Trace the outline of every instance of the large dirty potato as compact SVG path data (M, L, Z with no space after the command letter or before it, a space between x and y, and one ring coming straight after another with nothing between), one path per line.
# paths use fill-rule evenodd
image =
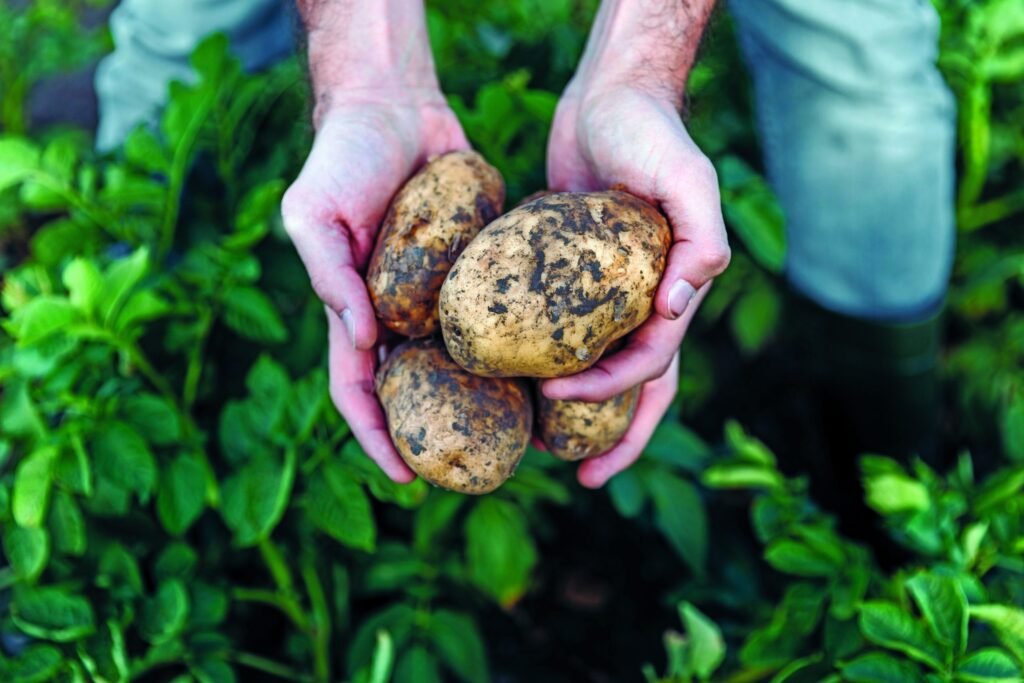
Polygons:
M653 206L625 192L610 191L597 193L558 193L536 199L491 222L464 251L442 285L439 308L442 331L449 353L463 367L476 374L495 377L561 377L582 371L598 360L608 345L638 327L650 315L672 237L666 220Z
M557 400L545 398L538 390L537 415L538 432L543 443L554 456L567 461L576 461L604 453L618 443L631 424L642 386L637 386L606 401L594 403L576 400Z
M501 213L505 194L504 182L499 172L474 151L459 151L436 157L406 183L394 198L386 215L368 266L367 286L378 317L386 327L405 336L418 337L432 334L438 328L437 303L440 286L458 256L483 227Z
M429 482L447 489L472 494L484 494L495 489L511 476L526 449L531 431L533 412L527 384L521 380L485 378L467 373L451 359L440 340L429 338L406 342L395 349L378 371L377 392L387 418L389 431L399 453L412 470Z

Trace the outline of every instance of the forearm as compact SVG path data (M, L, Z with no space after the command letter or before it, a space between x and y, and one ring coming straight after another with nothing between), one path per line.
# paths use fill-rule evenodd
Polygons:
M700 39L714 5L714 0L604 0L597 14L573 86L584 91L596 91L623 85L638 87L658 96L669 98L677 108L681 107L687 77L695 58Z
M307 34L309 68L316 104L313 121L317 123L334 100L340 97L373 99L388 93L401 93L405 95L420 93L432 98L439 90L427 32L423 0L296 0Z

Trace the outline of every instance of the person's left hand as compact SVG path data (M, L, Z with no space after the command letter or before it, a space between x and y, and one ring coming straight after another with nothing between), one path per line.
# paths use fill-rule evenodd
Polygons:
M578 84L571 84L558 105L548 146L548 185L553 191L599 191L618 185L659 207L666 214L674 235L665 271L655 297L655 313L628 337L624 346L582 373L541 383L543 394L551 399L603 401L640 384L644 384L634 419L623 439L607 453L585 460L577 475L582 484L595 489L636 460L672 401L678 384L679 347L688 327L713 278L725 269L731 257L722 214L716 173L709 159L700 151L690 137L673 105L666 99L627 85L592 93L581 93Z

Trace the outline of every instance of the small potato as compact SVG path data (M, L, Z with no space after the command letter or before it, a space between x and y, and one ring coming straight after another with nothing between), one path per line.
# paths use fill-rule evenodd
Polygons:
M578 373L594 364L610 344L644 323L653 309L653 299L664 268L672 237L666 220L653 206L625 192L612 191L595 193L560 193L539 197L491 222L464 251L442 285L439 308L443 338L454 360L472 373L495 377L559 377Z
M405 336L418 337L432 334L438 327L437 304L440 286L457 257L483 227L501 213L505 194L504 182L499 172L474 151L461 151L446 154L433 159L396 194L385 217L368 267L367 286L378 317L386 327Z
M520 380L484 378L467 373L451 359L440 340L429 338L406 342L395 349L377 372L377 392L387 418L389 431L399 453L411 469L430 483L451 490L471 494L483 494L494 490L512 475L527 447L532 427L533 411L526 383Z
M595 403L573 400L555 400L546 398L538 390L537 415L538 430L541 439L552 454L562 460L573 461L584 459L606 452L619 442L631 424L642 386L637 386L606 401Z

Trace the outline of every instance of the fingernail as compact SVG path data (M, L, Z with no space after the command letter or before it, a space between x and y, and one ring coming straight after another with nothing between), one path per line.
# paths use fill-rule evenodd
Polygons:
M343 309L340 314L340 319L345 327L351 343L354 349L355 347L355 325L350 309Z
M380 344L378 347L378 364L383 364L387 358L388 354L388 350L385 344Z
M684 280L680 279L675 282L671 287L669 291L668 302L668 306L673 318L678 318L683 315L696 293L694 287Z

